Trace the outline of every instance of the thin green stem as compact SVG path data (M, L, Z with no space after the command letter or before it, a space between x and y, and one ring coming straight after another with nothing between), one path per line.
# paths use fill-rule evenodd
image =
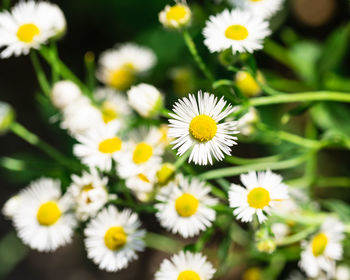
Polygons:
M306 238L316 230L316 227L313 226L308 228L293 235L285 237L283 240L277 242L277 245L280 246L284 246L293 244L297 242L299 242L306 239Z
M318 187L350 187L350 178L348 177L317 177L315 183Z
M35 71L36 73L39 84L44 94L45 94L48 96L50 95L51 89L50 85L46 77L45 72L44 72L37 55L35 51L31 51L30 53L30 57Z
M282 156L280 155L275 155L266 157L256 158L242 158L235 156L231 155L233 156L229 156L225 157L225 161L232 164L240 165L244 165L257 163L270 162L275 162L280 160Z
M180 242L176 241L173 239L168 237L163 234L162 235L150 232L147 232L145 239L144 238L147 247L155 249L161 251L169 253L176 253L181 250L183 246Z
M289 56L289 54L288 49L285 48L270 39L266 39L264 45L263 52L264 52L279 62L291 69L294 69L294 66Z
M186 162L192 151L192 148L189 149L182 155L178 157L178 158L174 164L175 169L178 169L179 168Z

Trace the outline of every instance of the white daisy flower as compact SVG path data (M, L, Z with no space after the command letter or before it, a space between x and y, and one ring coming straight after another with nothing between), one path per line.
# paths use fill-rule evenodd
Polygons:
M203 231L208 227L210 227L216 216L216 212L209 207L217 204L217 200L209 195L211 189L203 183L195 178L191 180L180 175L166 186L162 188L156 198L160 202L154 206L159 210L156 215L162 226L175 234L178 233L185 238L193 237Z
M89 223L85 229L85 245L87 250L88 258L92 259L94 263L98 265L101 270L105 270L110 272L114 272L126 268L129 263L130 262L138 258L137 253L143 251L145 246L143 239L146 233L145 231L139 229L141 225L137 214L131 212L131 210L124 210L120 212L113 206L104 209L92 220Z
M109 199L109 196L107 188L108 178L106 177L101 177L98 173L96 169L91 169L90 172L83 171L82 176L72 175L72 182L67 191L67 193L71 195L75 202L76 215L79 220L84 221L93 216L106 204Z
M118 158L121 153L124 144L121 138L117 136L117 134L120 128L121 124L119 122L111 126L97 126L93 129L89 130L86 135L81 135L76 137L79 143L74 145L73 150L74 155L78 157L83 163L92 168L96 167L103 171L110 171L112 167L112 162Z
M176 138L172 143L174 145L173 149L178 149L178 156L183 155L188 149L193 148L189 158L189 162L194 161L195 164L204 165L213 163L212 157L219 161L223 159L225 154L230 155L231 149L230 147L236 144L237 137L232 135L239 133L236 129L236 122L228 122L218 123L223 119L236 110L229 104L225 109L226 101L222 98L218 101L214 95L206 92L203 94L199 90L197 98L190 93L189 98L183 98L176 102L173 108L174 113L169 114L173 119L168 120L170 121L168 136Z
M18 56L22 54L27 55L31 48L37 49L50 38L63 34L66 28L66 23L64 15L58 6L47 2L22 1L12 8L11 12L6 11L0 12L0 46L5 48L0 55L1 58L6 58L13 55Z
M3 215L8 219L12 219L21 205L21 198L19 194L18 194L11 197L7 200L3 206L2 211Z
M344 226L341 222L334 218L327 218L322 225L320 230L317 234L313 236L310 242L305 242L302 244L303 250L301 254L301 258L299 265L306 273L310 277L315 278L319 276L321 272L325 272L329 278L334 277L335 271L335 262L342 259L343 251L342 245L341 243L344 238Z
M163 25L164 27L177 29L188 25L191 19L191 11L187 4L183 1L181 2L177 2L175 5L171 6L167 5L159 14L159 20Z
M123 152L117 159L117 172L121 178L126 178L137 175L144 172L153 166L158 166L161 162L161 157L164 152L164 147L161 141L160 134L158 128L152 128L148 130L142 129L133 132L129 137L129 141L125 143L125 148Z
M15 119L15 113L12 107L7 103L0 101L0 135L6 132L9 128Z
M31 183L29 187L20 192L20 207L14 214L13 220L19 236L25 244L34 249L47 252L56 250L59 247L71 242L76 224L74 214L69 212L72 206L72 202L69 196L61 196L60 181L47 178L42 178Z
M156 116L159 112L163 105L163 99L162 95L157 88L149 84L142 83L132 87L127 93L128 97L128 101L131 107L140 114L143 118L150 118Z
M211 52L219 52L231 48L234 54L238 52L240 53L247 52L251 53L255 51L263 48L262 40L270 34L268 22L264 21L259 17L257 17L247 11L235 10L230 11L225 9L223 12L215 16L210 16L203 31L203 34L205 38L204 42Z
M62 81L56 82L53 87L51 93L51 100L54 106L62 110L76 102L82 95L82 93L79 87L74 83L68 80L64 80Z
M177 254L172 256L170 260L166 259L161 263L160 268L155 275L155 280L208 280L212 279L216 270L215 270L210 262L208 262L206 257L200 253L196 253L186 252L181 251L181 252Z
M254 15L266 19L264 18L269 18L275 14L276 12L280 10L284 1L285 0L230 0L231 3L235 5L235 7L252 12Z
M99 67L97 72L97 76L102 83L119 90L127 90L134 81L136 74L147 71L155 64L156 60L155 54L150 49L136 45L136 44L129 43L119 46L118 48L105 51L101 56L99 60Z
M239 186L241 185L232 184L229 192L229 201L230 207L235 208L233 212L237 219L246 222L252 222L254 214L256 214L260 223L264 222L267 218L267 216L275 206L275 204L282 200L288 199L288 187L282 181L282 177L268 170L265 172L250 172L247 174L242 174L240 177L241 181L245 187Z

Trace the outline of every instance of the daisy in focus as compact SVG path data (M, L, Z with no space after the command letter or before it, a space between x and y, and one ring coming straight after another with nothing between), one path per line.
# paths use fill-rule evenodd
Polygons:
M186 252L181 251L181 252L177 254L172 256L170 260L166 259L161 263L160 268L155 275L155 280L210 280L214 276L215 270L210 262L208 262L206 256L204 256L200 253L192 253L188 251Z
M114 206L110 206L104 209L93 219L89 223L85 229L85 245L87 250L88 258L92 259L97 264L101 270L105 270L110 272L114 272L125 268L132 261L138 258L137 253L143 251L145 246L143 239L146 232L139 229L141 225L137 214L133 213L129 210L118 211Z
M69 196L62 196L61 193L60 181L47 178L42 178L31 183L29 187L20 192L20 206L15 212L13 218L14 224L18 232L18 235L24 243L33 249L46 252L53 251L62 246L71 242L74 233L74 229L77 224L73 213L69 212L72 206L72 201Z
M233 121L220 123L219 122L236 110L229 104L225 109L226 103L222 97L219 101L213 94L206 93L202 94L199 90L197 98L190 93L189 97L180 99L173 107L173 113L168 113L173 118L168 121L170 122L168 136L176 139L171 143L174 144L173 149L178 149L177 155L182 156L188 149L192 149L189 159L189 162L193 161L195 164L202 165L213 164L213 157L220 162L224 158L224 154L230 155L231 149L230 147L236 144L237 137L232 135L240 133L236 129L236 122Z
M259 223L263 223L267 218L267 216L279 202L288 199L288 187L282 181L282 177L270 171L265 172L250 172L247 174L242 174L240 177L242 183L244 187L232 183L229 193L229 201L230 207L235 208L233 212L237 219L243 222L251 222L255 213L256 213Z
M305 242L302 244L303 250L301 254L301 258L299 265L306 273L308 277L317 278L321 272L325 272L328 278L334 277L336 265L336 261L341 260L343 254L342 241L344 238L344 226L341 222L334 218L328 218L323 223L319 232L313 236L310 242Z
M230 0L230 2L240 9L249 11L253 13L255 15L264 18L269 18L275 14L276 12L280 10L284 1L285 0Z
M159 210L156 215L162 226L169 230L174 234L178 233L185 238L193 237L210 226L215 219L217 213L209 207L217 204L217 199L213 198L209 195L211 189L203 183L195 178L191 180L180 175L166 186L162 188L156 198L160 202L154 206Z
M230 11L225 9L223 12L215 16L210 16L203 31L203 34L205 38L204 42L211 52L221 52L231 47L233 54L246 52L253 53L255 50L263 49L263 39L272 33L269 28L269 24L261 18L255 16L251 13L247 11L235 10Z
M97 73L98 79L106 85L121 91L128 89L133 83L137 74L144 72L153 67L156 61L155 54L150 49L130 43L119 46L118 48L105 51L101 56L99 60L99 67Z
M184 1L182 2L178 1L175 5L171 6L167 5L159 14L159 20L163 25L164 27L169 28L177 29L186 26L190 23L191 17L191 11L190 9Z
M28 54L31 48L38 49L40 45L46 43L50 38L60 36L65 32L66 26L66 20L61 10L57 5L46 2L22 1L12 8L11 12L6 11L0 12L0 47L4 48L0 54L0 58L7 58L13 55L16 56Z

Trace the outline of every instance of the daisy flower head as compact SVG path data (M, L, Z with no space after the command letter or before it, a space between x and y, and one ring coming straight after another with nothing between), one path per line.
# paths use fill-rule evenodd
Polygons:
M76 214L77 218L82 221L86 221L90 217L94 216L108 201L109 197L107 189L108 177L101 177L98 173L96 169L91 169L90 172L83 171L82 176L72 175L72 182L67 191L67 193L71 195L75 202L75 206Z
M121 138L117 136L117 134L120 128L121 124L119 122L112 126L105 126L103 125L97 126L89 131L86 135L76 136L79 143L74 145L73 150L74 155L78 157L82 162L91 168L97 168L103 171L110 171L112 167L113 160L116 160L121 153L124 144Z
M137 74L144 72L153 67L156 61L156 57L152 50L148 48L139 46L132 43L127 43L116 48L105 51L101 56L99 60L99 67L97 71L97 76L99 80L108 86L122 91L128 89L133 83Z
M172 256L170 260L166 259L161 263L160 268L155 275L155 280L210 280L213 276L216 271L211 263L207 260L206 256L205 256L200 253L194 253L187 251L182 251L177 254Z
M150 118L156 116L159 112L163 105L163 99L162 95L158 89L153 86L149 84L142 83L132 87L127 93L128 97L128 101L131 107L140 114L143 118Z
M51 93L51 100L54 106L59 109L63 110L69 106L70 105L76 102L80 98L82 97L82 93L79 87L74 83L68 80L64 80L62 81L56 82L53 87Z
M59 247L71 242L74 233L74 229L77 224L73 213L69 212L72 206L72 202L69 196L61 194L60 181L48 178L42 178L32 182L29 187L20 192L20 207L14 212L13 220L19 236L25 244L34 249L47 252L56 250Z
M20 207L21 203L21 198L19 194L18 194L11 197L7 200L3 206L2 210L2 214L8 219L12 219L17 211Z
M202 94L199 90L197 98L191 94L187 97L180 99L173 107L173 113L168 114L173 118L168 121L170 122L168 136L176 139L171 143L174 144L173 149L178 149L178 156L183 155L188 149L192 149L189 159L189 162L193 161L195 164L204 165L213 163L213 157L219 161L223 159L225 154L230 155L231 149L230 147L236 144L237 137L233 135L239 133L236 129L236 122L233 121L220 123L219 122L236 110L229 104L225 109L226 102L222 97L219 101L213 94L206 93Z
M11 12L6 11L0 12L0 47L4 48L0 54L0 58L7 58L13 55L18 56L22 54L27 55L31 48L37 49L49 39L55 37L62 35L65 31L66 27L66 21L62 12L58 6L47 2L21 1L12 8Z
M230 0L231 3L235 5L235 7L252 12L255 16L257 16L261 17L265 19L269 18L275 14L276 12L280 10L284 1L285 0Z
M250 11L234 10L230 11L225 9L223 12L215 16L210 16L209 20L206 22L206 26L203 31L203 34L205 38L204 42L211 52L221 52L231 47L233 54L247 52L252 53L256 50L262 49L263 45L262 41L270 34L269 24L261 18L254 16Z
M335 271L335 262L342 259L343 251L342 245L341 243L344 238L344 225L336 219L332 217L333 218L327 218L322 225L320 231L314 235L310 241L302 243L303 250L301 254L301 258L299 265L306 273L308 277L314 278L318 277L320 273L325 272L329 278L334 277Z
M217 204L217 200L209 195L210 189L205 183L194 178L190 180L179 174L176 179L172 181L166 186L162 188L156 198L159 202L155 206L158 210L156 215L161 225L174 234L179 233L182 237L187 238L197 235L208 227L210 227L216 216L215 211L209 207Z
M174 29L178 29L186 26L189 25L191 18L191 11L187 4L183 1L178 1L175 5L171 6L167 5L159 14L159 20L163 25L164 27Z
M229 193L229 201L230 207L235 208L233 212L237 219L243 222L252 222L254 214L256 214L259 222L262 223L267 219L267 216L278 202L282 200L288 199L288 187L282 181L282 177L268 170L264 172L250 172L247 174L241 174L240 179L244 187L234 184L231 185Z
M93 219L88 224L84 231L85 237L85 246L87 250L88 258L92 259L94 263L98 265L101 270L105 270L110 272L114 272L126 268L130 262L137 259L138 257L137 253L143 251L145 246L143 239L146 232L140 229L141 224L137 214L133 213L128 209L119 212L115 206L109 206L104 209Z
M15 118L15 113L12 107L7 103L0 101L0 135L4 133L9 129L10 125L14 122Z

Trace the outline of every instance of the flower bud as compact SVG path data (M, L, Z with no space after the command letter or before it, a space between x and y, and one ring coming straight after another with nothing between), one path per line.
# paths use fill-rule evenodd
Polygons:
M172 6L167 5L159 14L159 20L163 25L163 26L167 28L178 29L186 26L190 23L191 17L191 11L188 6L184 3L179 2Z
M259 95L261 93L261 89L259 85L252 75L249 73L245 71L240 71L236 73L235 80L236 84L238 88L242 93L244 95L247 97L251 97ZM257 73L257 78L258 82L263 83L265 82L264 78L261 72L259 70Z
M81 91L77 85L70 81L66 80L62 81L60 81L54 84L51 94L51 99L54 106L62 110L64 109L74 102L79 99L82 95Z

